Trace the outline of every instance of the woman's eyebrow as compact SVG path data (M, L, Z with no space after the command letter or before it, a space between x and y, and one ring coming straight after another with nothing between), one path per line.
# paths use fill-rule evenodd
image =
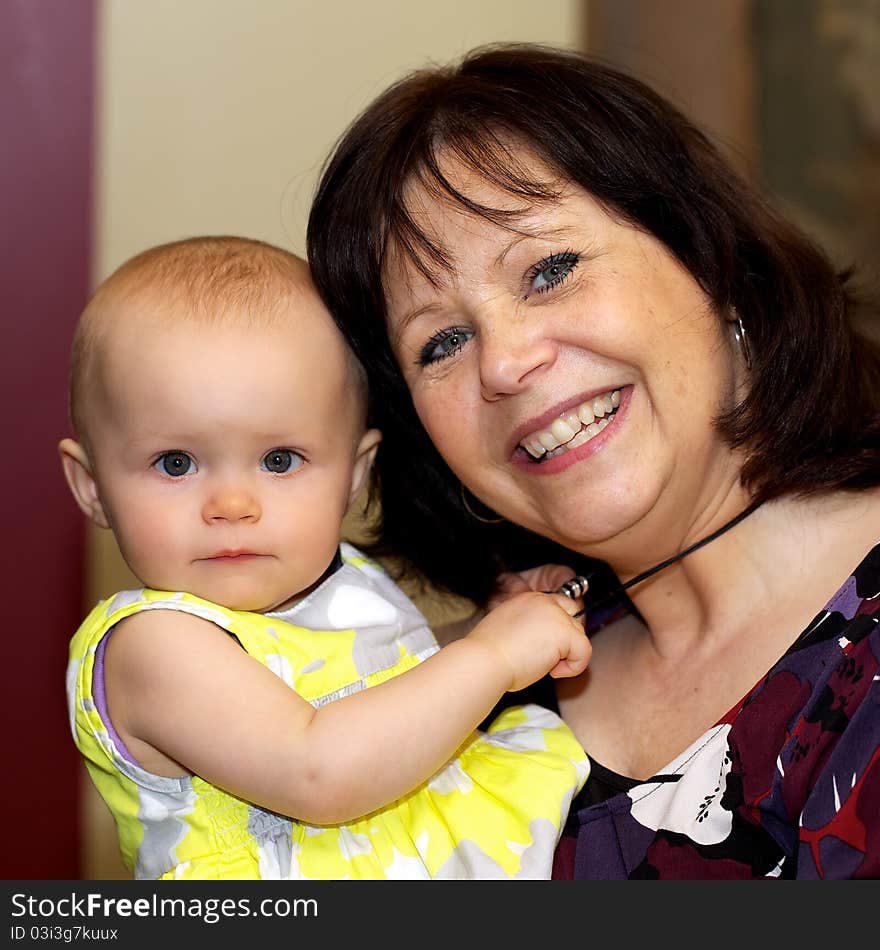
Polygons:
M398 337L407 327L411 323L421 316L439 308L437 301L432 301L423 304L404 314L398 322L397 328L394 335Z
M402 316L399 321L392 323L389 322L387 330L388 339L393 351L402 345L402 341L409 326L413 323L420 317L433 311L441 309L438 301L431 301L413 309Z
M523 226L516 229L517 236L508 244L504 247L494 262L495 267L501 267L509 253L518 245L529 240L543 240L564 238L576 233L576 228L572 226L564 227L555 226L541 222L533 226Z

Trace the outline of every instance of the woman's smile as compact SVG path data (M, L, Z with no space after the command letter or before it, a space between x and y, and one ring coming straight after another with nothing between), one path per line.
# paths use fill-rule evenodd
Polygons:
M621 425L628 406L632 387L624 387L584 401L560 414L547 426L525 437L518 443L512 459L514 465L530 474L541 475L556 474L602 450Z
M523 449L536 461L544 461L577 447L597 435L610 421L620 404L620 390L614 389L603 394L581 401L576 405L559 413L545 426L524 437L518 444Z

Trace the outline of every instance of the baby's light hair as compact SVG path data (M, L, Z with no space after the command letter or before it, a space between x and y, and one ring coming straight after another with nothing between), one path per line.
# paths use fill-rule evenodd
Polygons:
M95 372L102 339L114 320L125 319L126 313L137 309L139 305L166 319L188 319L212 325L232 320L249 322L256 328L268 326L284 318L286 304L298 295L315 294L306 262L294 254L262 241L234 236L199 236L172 242L147 249L126 261L101 283L87 303L74 334L69 379L69 410L74 433L88 450L87 387ZM366 377L361 365L347 346L356 393L366 399Z

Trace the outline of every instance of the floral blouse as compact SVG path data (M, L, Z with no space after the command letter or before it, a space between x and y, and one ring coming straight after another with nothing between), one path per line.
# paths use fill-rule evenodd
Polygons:
M878 543L777 663L730 712L657 774L646 781L627 779L593 762L590 778L574 803L557 850L553 876L557 879L835 879L880 878L880 547ZM550 685L542 701L557 709Z

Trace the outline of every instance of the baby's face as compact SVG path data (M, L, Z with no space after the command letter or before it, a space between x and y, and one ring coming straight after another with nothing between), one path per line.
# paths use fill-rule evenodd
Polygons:
M331 562L339 540L342 520L378 434L363 431L361 401L341 338L318 303L299 301L267 328L229 320L207 325L197 320L138 319L111 333L91 415L89 434L99 497L127 564L144 584L158 589L183 590L236 609L264 611L287 604L307 592Z

